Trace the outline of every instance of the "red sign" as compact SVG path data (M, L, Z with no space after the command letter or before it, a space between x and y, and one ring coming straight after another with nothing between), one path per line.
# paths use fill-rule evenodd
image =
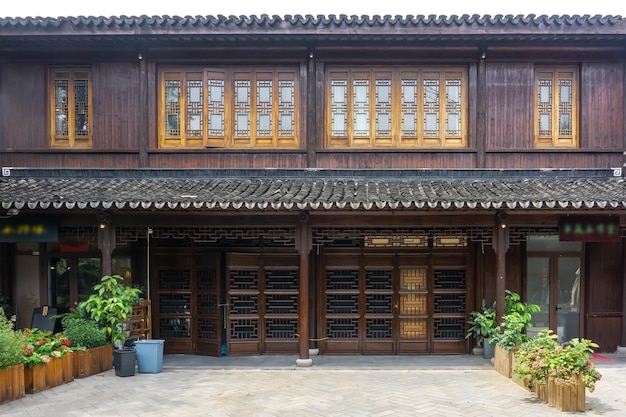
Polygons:
M619 242L621 238L619 216L564 216L559 219L559 237L561 241L599 242Z
M61 243L60 246L62 252L89 252L89 244L87 243Z

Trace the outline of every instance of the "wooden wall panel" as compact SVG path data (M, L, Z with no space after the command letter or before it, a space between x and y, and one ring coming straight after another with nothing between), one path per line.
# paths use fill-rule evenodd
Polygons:
M584 336L585 339L589 339L599 344L599 348L595 351L600 352L614 353L618 345L620 345L620 336L622 317L621 316L605 317L589 317L586 321L586 332Z
M85 153L77 152L68 153L52 152L44 153L2 153L2 164L5 166L24 167L47 168L138 168L138 153L101 153L89 152Z
M44 65L20 64L1 64L0 69L0 148L47 148L49 144L49 136L46 124L47 106L46 107L45 69ZM4 159L2 164L7 165Z
M486 164L488 168L504 169L509 168L526 168L530 169L543 168L614 168L622 166L622 151L606 152L597 152L591 153L558 151L560 152L532 151L530 152L518 152L510 153L504 152L492 153L488 153L486 159Z
M486 150L495 149L521 149L533 147L534 114L533 75L533 63L495 63L487 61L486 68L486 99L487 103L486 114Z
M377 152L374 148L371 153L349 152L320 153L317 157L317 168L380 169L439 168L446 168L450 169L461 168L467 169L474 168L476 160L474 152L454 153L450 152L434 153L424 153L418 152L414 153L400 152L396 153L388 152Z
M624 72L623 63L604 63L586 63L581 66L580 123L580 147L592 149L624 149L624 143Z
M257 153L210 153L205 152L191 153L170 152L154 153L149 156L150 168L306 168L307 156L305 152L295 153L273 153L269 154Z
M103 63L94 65L93 74L93 112L94 118L93 147L97 149L137 149L139 145L140 120L139 105L140 97L139 92L140 88L139 79L139 64L131 63Z

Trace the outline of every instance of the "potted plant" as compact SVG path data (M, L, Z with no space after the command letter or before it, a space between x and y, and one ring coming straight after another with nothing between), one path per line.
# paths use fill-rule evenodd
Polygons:
M60 385L68 381L64 377L64 368L62 358L71 353L70 345L72 343L60 333L54 334L49 331L36 329L24 329L23 333L23 356L25 389L27 393L34 393L42 391L42 390Z
M108 370L112 368L112 346L108 343L106 334L103 329L99 328L98 324L93 320L75 315L68 315L61 320L64 328L63 333L72 343L71 347L73 351L73 371L74 377L79 378L85 377Z
M14 331L15 325L15 316L8 318L5 314L4 308L0 307L0 404L5 402L23 397L25 395L23 363L23 343L21 333Z
M496 344L494 358L494 369L506 377L511 377L511 372L513 360L513 351L524 342L529 339L526 334L526 329L532 326L532 314L540 311L539 305L521 301L519 294L506 290L505 295L505 313L500 324L496 328L496 334L493 339Z
M94 292L83 302L78 307L84 309L87 314L103 328L112 345L117 348L113 351L116 375L121 376L129 376L134 375L135 367L135 351L131 349L123 349L126 336L124 325L128 314L132 313L132 306L139 302L142 289L123 284L123 278L118 275L104 275L98 284L93 287Z
M593 349L599 346L590 340L575 338L562 345L557 342L557 337L550 329L539 332L537 338L528 340L521 345L516 353L516 359L517 363L513 370L513 374L528 388L534 391L540 399L563 411L585 411L585 388L594 391L596 382L600 380L602 376L595 368L591 360Z
M493 341L497 331L496 328L496 314L495 301L491 307L486 307L486 302L483 298L481 311L472 311L468 323L470 326L466 335L466 339L472 337L476 337L477 346L483 346L485 358L489 359L493 358L494 345Z

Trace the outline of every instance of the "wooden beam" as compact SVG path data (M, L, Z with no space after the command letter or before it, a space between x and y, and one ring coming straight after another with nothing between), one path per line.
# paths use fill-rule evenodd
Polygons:
M506 281L506 253L509 247L509 238L508 227L505 223L497 222L494 228L494 238L493 247L496 254L496 307L497 323L501 323L504 312L505 299Z
M302 213L299 224L297 228L297 245L300 258L299 271L299 332L300 336L299 351L299 360L309 362L310 317L309 316L310 309L309 302L309 259L312 246L312 236L308 213Z
M139 62L139 107L138 111L139 115L139 126L138 130L139 142L139 165L141 168L145 168L149 167L148 153L149 143L148 101L148 80L146 59L140 52L138 56Z
M306 132L304 140L305 140L307 153L307 168L313 168L317 167L316 155L317 141L317 127L316 118L317 112L316 103L316 52L312 49L309 53L308 57L306 73L306 101L306 116L300 119L306 121Z
M112 253L115 248L115 229L110 222L108 223L103 223L104 227L98 227L98 247L101 252L101 258L102 266L101 275L112 275Z

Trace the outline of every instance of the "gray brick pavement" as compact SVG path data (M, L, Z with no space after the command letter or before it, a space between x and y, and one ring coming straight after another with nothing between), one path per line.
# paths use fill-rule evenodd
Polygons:
M339 360L345 367L317 365L310 368L284 367L238 367L231 369L212 367L183 367L167 366L158 374L137 374L131 377L117 377L110 371L26 397L0 406L0 415L20 417L51 416L211 416L298 417L321 416L337 417L438 416L551 416L582 415L578 413L563 413L537 400L533 394L498 374L489 367L470 366L453 369L449 366L402 369L363 366L350 368L350 360ZM587 394L587 416L626 416L626 366L620 364L598 367L603 375L595 392Z

